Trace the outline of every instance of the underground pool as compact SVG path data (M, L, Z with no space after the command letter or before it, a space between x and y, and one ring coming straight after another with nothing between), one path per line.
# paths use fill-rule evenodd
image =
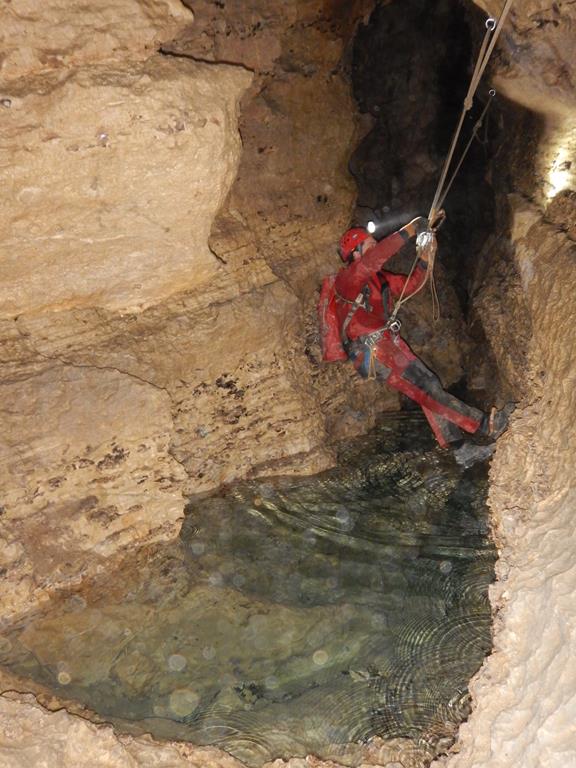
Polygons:
M461 470L448 452L434 446L425 421L410 413L386 417L372 435L343 445L338 467L313 477L266 478L225 487L216 494L190 500L179 540L142 551L118 570L104 574L78 592L57 596L43 612L29 616L0 635L0 663L23 680L29 680L67 701L78 701L118 729L219 747L249 765L258 766L277 757L316 755L351 765L361 763L362 747L373 738L404 739L427 747L431 756L446 748L469 713L468 683L491 648L491 614L488 597L496 555L489 533L486 465Z

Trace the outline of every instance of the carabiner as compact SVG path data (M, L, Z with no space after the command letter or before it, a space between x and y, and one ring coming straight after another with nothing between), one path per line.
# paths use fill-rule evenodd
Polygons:
M386 325L386 329L390 331L396 337L400 332L401 328L401 321L395 318L394 319L390 319Z

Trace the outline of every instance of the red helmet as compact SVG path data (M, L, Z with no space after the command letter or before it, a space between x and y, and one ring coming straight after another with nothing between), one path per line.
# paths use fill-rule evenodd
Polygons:
M371 236L364 228L351 228L344 233L339 242L339 246L338 251L340 256L344 262L348 262L354 250L363 242Z

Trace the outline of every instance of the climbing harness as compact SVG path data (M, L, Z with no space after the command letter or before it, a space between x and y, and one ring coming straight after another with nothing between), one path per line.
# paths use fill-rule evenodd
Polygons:
M391 316L382 328L365 335L362 338L364 344L368 349L369 356L367 378L372 379L376 377L375 360L376 346L386 332L390 333L394 342L397 343L401 327L401 322L395 317ZM367 284L359 293L354 301L348 299L342 296L334 289L337 300L350 304L350 308L342 325L341 334L341 338L342 344L345 349L349 347L350 341L347 335L347 329L354 315L359 308L363 308L367 311L372 311L368 300L369 292Z
M402 323L399 319L391 317L385 324L384 329L388 331L392 334L393 338L397 338L400 332Z

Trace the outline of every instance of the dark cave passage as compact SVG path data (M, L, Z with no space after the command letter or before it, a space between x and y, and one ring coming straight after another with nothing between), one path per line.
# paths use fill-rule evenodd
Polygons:
M386 234L416 215L427 215L468 87L483 26L481 15L452 0L430 3L425 0L407 0L401 3L378 5L365 25L360 26L354 41L350 75L359 110L370 127L351 159L350 168L359 188L354 221L363 226L371 217L382 222L381 235ZM497 108L494 104L459 173L446 201L447 222L439 235L439 259L466 315L469 299L469 286L475 258L494 227L494 194L486 179L489 158L495 151ZM459 157L484 106L487 91L481 87L473 108L466 118L455 159Z

